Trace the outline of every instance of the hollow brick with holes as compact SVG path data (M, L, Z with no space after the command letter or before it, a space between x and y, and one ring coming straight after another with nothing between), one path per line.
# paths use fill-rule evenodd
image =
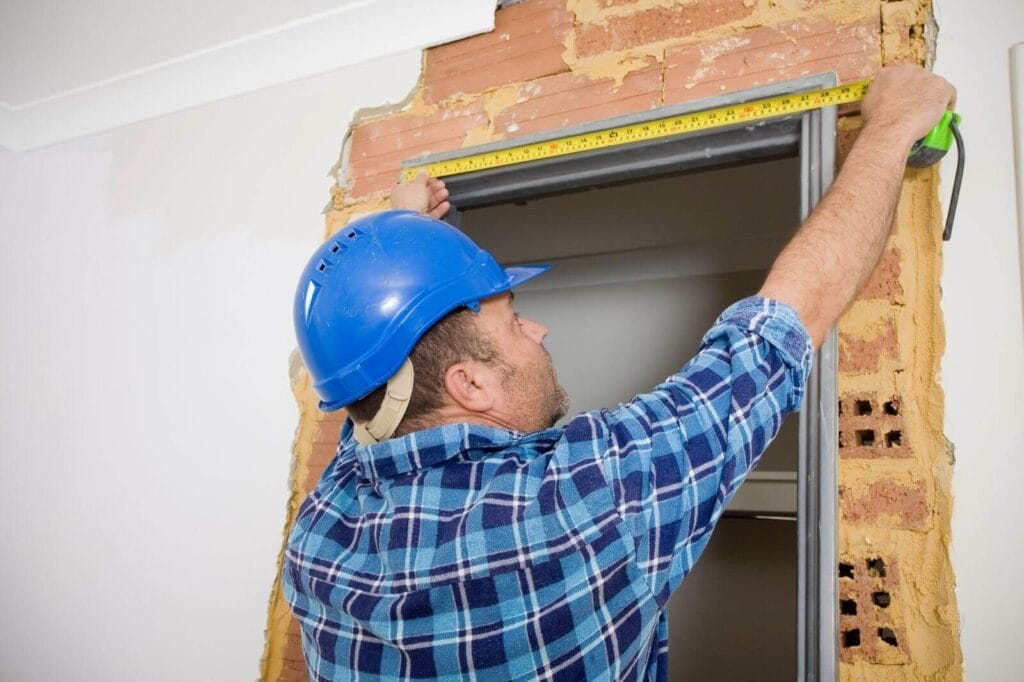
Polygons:
M898 620L898 610L893 607L893 596L900 586L900 572L896 559L875 554L858 556L844 556L840 558L838 574L839 649L840 661L847 663L860 661L878 664L903 664L909 660L904 636L906 631ZM885 607L876 603L877 595L885 595Z
M904 416L900 412L900 402L897 397L874 394L843 395L839 403L839 456L844 459L910 458L913 453L905 426Z

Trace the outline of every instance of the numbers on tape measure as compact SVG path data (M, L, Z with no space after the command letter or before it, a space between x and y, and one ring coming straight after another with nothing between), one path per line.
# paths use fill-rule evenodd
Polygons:
M412 180L420 170L427 170L430 176L443 177L587 151L741 123L746 123L861 100L871 81L862 81L829 89L776 97L609 129L538 143L519 146L500 151L483 153L422 166L406 168L402 172L403 180Z

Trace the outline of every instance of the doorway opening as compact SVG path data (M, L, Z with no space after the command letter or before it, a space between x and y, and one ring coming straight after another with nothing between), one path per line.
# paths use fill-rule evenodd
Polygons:
M654 387L693 356L705 331L728 304L756 292L776 255L831 182L834 159L835 109L814 111L762 123L691 134L446 178L454 208L446 217L504 264L553 263L552 271L516 290L517 310L549 327L548 346L561 382L571 395L571 413L614 406ZM818 353L800 418L790 417L752 475L737 491L703 555L670 602L670 679L831 680L837 675L835 550L836 460L835 333ZM558 132L552 138L783 94L836 85L829 74ZM503 147L501 143L408 162L409 167Z

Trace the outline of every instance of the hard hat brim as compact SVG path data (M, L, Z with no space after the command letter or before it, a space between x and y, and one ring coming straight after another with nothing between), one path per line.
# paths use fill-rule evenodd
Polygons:
M546 265L528 265L508 267L503 269L509 278L509 285L507 290L517 287L548 271L553 266L545 264Z

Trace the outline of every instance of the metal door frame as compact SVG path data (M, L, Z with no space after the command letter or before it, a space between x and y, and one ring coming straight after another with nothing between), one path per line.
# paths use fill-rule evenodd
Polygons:
M799 155L801 171L801 220L805 219L834 180L837 109L833 106L753 124L744 124L454 176L445 178L453 208L444 219L457 226L461 224L461 210L626 181L643 179L712 167ZM797 680L823 682L837 679L838 643L836 534L837 530L837 336L834 328L817 354L799 418L798 499ZM408 160L402 167L411 167L537 142L776 96L837 86L835 74L827 73L569 128Z

